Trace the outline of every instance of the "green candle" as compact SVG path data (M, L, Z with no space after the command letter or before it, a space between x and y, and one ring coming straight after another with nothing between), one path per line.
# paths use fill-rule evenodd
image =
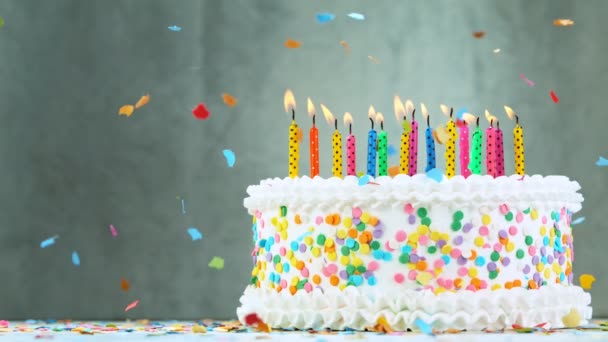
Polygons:
M482 146L482 132L479 127L479 118L477 118L477 126L472 136L472 147L470 160L469 165L469 170L474 174L481 175Z
M378 172L379 176L388 176L387 155L387 133L383 129L383 117L379 112L377 117L380 119L381 131L378 136Z

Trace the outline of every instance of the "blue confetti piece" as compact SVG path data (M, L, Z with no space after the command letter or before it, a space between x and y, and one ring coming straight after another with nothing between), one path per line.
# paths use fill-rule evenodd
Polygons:
M468 112L466 107L464 107L457 110L456 116L458 120L463 120L463 115Z
M191 227L192 228L188 228L188 232L192 239L192 241L201 240L203 236L202 234L197 228Z
M363 21L361 20L365 20L365 16L363 14L354 12L352 12L347 15L347 16L353 19Z
M75 251L73 251L72 254L72 261L73 265L78 266L80 265L80 261L79 254Z
M427 323L420 319L416 319L415 322L416 325L421 331L422 332L428 335L433 335L433 333L431 325Z
M316 16L319 23L326 23L331 21L335 19L335 15L331 13L317 13L317 15Z
M597 166L608 166L608 159L605 158L600 156L598 159L598 161L596 163Z
M298 242L302 242L302 240L306 237L311 235L313 233L309 231L305 233L298 237L297 240Z
M571 222L571 225L576 225L584 222L585 221L585 217L580 217L576 219Z
M182 27L181 27L174 25L173 26L169 26L168 29L175 32L178 32L182 30Z
M391 157L397 154L397 151L393 144L389 144L387 148L387 153L389 157Z
M370 176L368 175L363 175L363 176L359 178L358 183L359 186L362 186L368 184L370 180Z
M434 168L426 172L426 176L436 181L437 182L441 182L443 178L444 175L443 175L442 171L436 168Z
M223 149L223 154L226 159L226 160L228 167L233 167L235 163L236 158L234 153L232 150L226 149L224 151Z
M54 237L49 238L41 242L40 245L41 248L45 248L50 246L54 244L56 239L58 238L58 236L54 236Z

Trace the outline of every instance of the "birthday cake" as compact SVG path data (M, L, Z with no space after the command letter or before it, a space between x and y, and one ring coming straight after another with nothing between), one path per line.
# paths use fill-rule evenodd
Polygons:
M571 216L581 209L582 197L579 184L563 176L502 176L478 175L431 178L424 174L413 175L400 174L394 177L370 177L367 183L354 176L339 178L304 177L268 179L248 188L244 204L253 218L253 268L249 284L240 300L241 304L236 313L243 323L247 315L254 313L269 326L277 328L357 330L372 328L382 319L394 330L417 329L417 322L425 322L437 330L454 329L476 330L509 328L513 325L528 327L539 325L555 328L563 327L566 315L578 317L578 324L585 324L591 316L590 295L574 284L572 265L574 257Z

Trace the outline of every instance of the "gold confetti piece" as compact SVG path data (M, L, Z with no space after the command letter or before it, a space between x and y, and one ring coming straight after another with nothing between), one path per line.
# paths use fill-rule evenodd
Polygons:
M432 132L433 136L438 143L443 145L443 144L447 143L450 138L450 135L447 130L445 126L439 126Z
M570 26L574 25L574 21L570 19L557 19L553 21L554 26L561 26L563 27Z
M121 289L126 292L127 291L128 291L130 287L130 283L125 279L123 277L120 282Z
M138 109L142 107L148 103L150 99L150 95L148 94L146 94L139 99L135 105L135 108Z
M380 64L380 61L376 58L373 56L369 55L368 58L372 63L376 64Z
M478 38L476 39L480 39L484 37L486 33L483 31L475 31L477 32L473 32L473 37Z
M134 110L134 106L132 105L125 105L121 107L120 108L118 112L119 115L125 115L128 117L129 117L133 114Z
M298 143L302 143L303 139L303 131L301 127L298 127L297 135L297 139Z
M207 329L203 326L199 325L195 325L193 326L192 327L192 332L195 333L206 333L207 331Z
M302 45L302 43L298 41L291 39L287 39L284 44L285 46L285 47L293 49L298 48Z
M340 41L340 43L344 48L347 55L350 53L350 49L349 46L345 40L341 40L343 41Z
M399 174L400 169L398 165L394 165L389 167L388 172L389 176L394 177L398 174Z
M233 96L227 93L223 93L222 95L223 101L228 107L233 107L237 105L238 100Z
M386 333L390 333L394 332L394 331L388 323L386 319L382 316L380 317L379 317L375 326L374 325L374 330L380 332Z
M579 326L581 322L581 316L579 312L574 308L572 308L569 313L562 318L562 321L567 328L573 328Z
M584 289L591 289L592 287L592 283L596 280L593 275L587 274L582 274L581 276L580 274L579 280L580 286Z

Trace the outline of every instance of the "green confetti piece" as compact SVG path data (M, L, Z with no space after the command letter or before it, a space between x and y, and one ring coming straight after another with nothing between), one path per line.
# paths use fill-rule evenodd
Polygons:
M287 208L286 206L282 206L281 205L280 210L281 217L285 217L287 214Z
M3 17L0 16L0 28L4 27L5 23L5 19L4 21Z
M224 268L224 259L220 257L216 256L214 256L208 265L210 268L214 268L220 270Z

